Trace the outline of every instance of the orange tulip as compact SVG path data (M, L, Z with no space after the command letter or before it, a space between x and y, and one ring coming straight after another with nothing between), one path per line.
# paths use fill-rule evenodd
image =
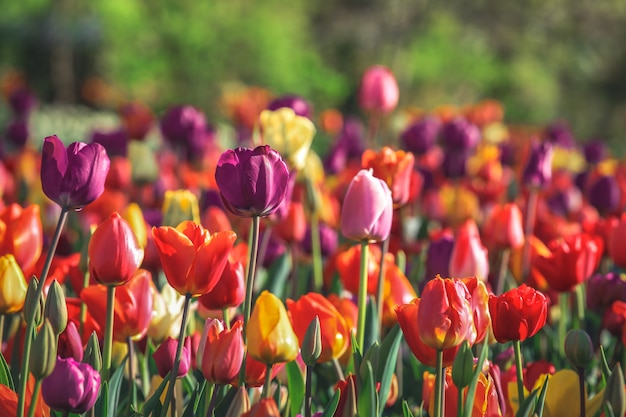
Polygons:
M314 318L318 315L320 322L320 326L322 346L322 351L320 356L317 361L319 363L327 362L338 358L346 351L350 337L348 324L341 314L329 300L320 294L316 293L309 293L299 298L298 301L287 299L287 306L291 323L301 345L309 325Z
M151 322L153 301L150 285L153 285L151 272L140 268L133 278L124 285L117 287L115 293L113 334L114 340L125 343L129 337L134 340L139 340L145 335ZM80 296L87 306L89 311L101 328L105 329L106 315L106 286L96 285L83 289Z
M290 243L295 242L301 242L304 238L306 231L307 223L303 204L298 201L291 201L285 218L278 222L273 229L276 234L286 242Z
M342 283L345 289L355 294L358 293L360 271L361 245L354 245L348 249L339 253L336 258L336 266ZM375 295L376 293L379 270L379 266L381 255L380 246L371 244L369 247L368 266L368 279L367 290L368 294Z
M200 225L191 221L184 221L175 228L167 226L151 229L162 266L169 284L182 295L189 294L193 297L208 293L217 283L223 271L236 238L236 234L231 231L219 232L212 234Z
M385 258L385 265L383 291L382 316L383 322L383 326L389 328L393 326L397 320L395 310L397 306L409 303L418 296L417 295L407 277L395 263L393 254L387 254Z
M406 204L409 200L411 189L411 178L415 161L414 157L412 153L401 150L394 151L391 147L385 146L378 152L368 149L363 152L361 162L363 168L367 169L372 168L374 176L381 179L386 182L392 192L392 199L396 207Z
M244 417L280 417L280 413L278 409L277 405L273 397L268 398L263 398L253 405L251 409L247 412L242 415Z
M14 203L7 206L0 212L0 255L13 254L15 259L26 275L30 275L33 271L35 265L41 254L43 245L43 233L39 206L33 205L23 208L19 205Z

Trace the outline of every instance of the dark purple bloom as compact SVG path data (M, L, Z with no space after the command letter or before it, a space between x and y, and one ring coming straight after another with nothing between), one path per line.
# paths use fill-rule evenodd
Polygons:
M259 252L260 261L264 268L268 268L280 257L284 255L287 249L283 241L275 237L271 232L269 236L266 235L267 231L263 231L260 235L260 242L266 242L263 253Z
M64 331L59 335L58 344L58 355L62 358L72 358L77 361L82 361L83 357L83 346L81 337L75 324L73 321L69 321Z
M15 116L19 118L24 118L29 115L32 110L37 104L37 100L35 96L31 91L26 88L19 88L12 92L9 98L9 102L12 110Z
M29 130L28 121L23 118L19 118L8 123L6 130L6 136L9 141L18 149L22 149L26 143L29 137Z
M102 194L110 165L110 161L103 146L97 143L86 144L81 142L74 142L66 148L56 136L50 136L45 138L42 151L41 172L42 187L46 196L64 208L73 209L79 209L92 202Z
M620 199L621 195L619 186L617 180L612 176L602 176L592 183L587 191L587 196L589 203L593 206L602 214L608 214L616 212L619 207Z
M320 223L318 228L319 232L321 252L322 256L328 256L336 251L338 244L338 235L336 230L329 226L323 223ZM311 228L307 227L306 233L301 245L304 251L308 254L312 254Z
M155 361L158 373L163 379L173 368L178 341L168 336L159 346L152 355ZM191 340L188 336L184 342L180 359L180 363L177 376L179 378L185 376L190 368L191 358Z
M503 165L507 166L511 166L515 165L516 159L516 155L514 146L511 142L505 141L499 145L500 155L500 160Z
M58 411L66 411L74 413L81 414L91 409L95 403L98 395L101 380L99 373L88 364L76 361L72 358L62 358L58 357L55 367L51 375L45 378L42 383L41 388L42 397L47 405L51 408Z
M335 174L343 170L349 160L356 159L360 160L362 154L365 148L364 142L364 129L362 124L358 119L350 118L345 121L341 133L324 160L324 167L326 172L330 174Z
M295 113L297 115L309 118L309 120L312 116L312 109L310 104L305 100L303 98L296 95L286 95L277 98L270 102L267 109L272 111L277 110L281 108L291 108Z
M180 146L186 149L193 144L201 142L206 134L207 126L206 120L204 114L200 111L192 106L181 106L171 107L166 113L161 120L161 131L166 140L173 144Z
M466 164L469 157L469 153L464 151L459 152L454 150L449 150L444 152L444 158L441 165L442 170L445 176L450 179L460 178L464 176L466 172Z
M603 140L599 139L589 141L583 145L583 150L586 161L590 164L596 164L602 161L606 156L606 146Z
M477 146L481 138L481 134L479 128L475 125L462 118L457 118L443 125L441 132L441 138L444 148L458 152L469 151Z
M294 171L290 173L284 198L275 211L271 216L271 221L280 221L286 218L289 212L290 206L292 200L293 192L296 180L296 172Z
M401 133L401 142L405 149L417 155L422 155L432 148L438 137L442 125L440 120L434 117L428 116L411 124Z
M552 178L552 167L553 149L551 143L540 143L534 142L531 144L530 153L523 174L523 183L532 187L542 188L549 184Z
M226 208L236 215L245 217L260 216L268 216L276 210L284 198L289 180L289 174L287 166L279 154L265 144L254 149L240 148L225 151L220 157L216 169L215 178Z
M621 301L626 302L626 280L618 273L614 272L610 272L606 274L597 273L591 276L587 282L586 300L588 308L595 311L600 312L609 307L615 301Z
M107 132L93 131L91 135L91 142L101 144L106 150L109 156L126 156L127 154L129 139L129 135L125 129L119 129L111 132Z
M564 121L557 121L547 127L545 132L548 142L553 144L567 149L572 149L575 145L575 140L571 132L569 125Z
M431 241L428 246L425 263L425 270L424 281L428 281L436 277L437 273L443 277L449 277L449 265L452 252L454 245L454 239L452 235L448 233L449 234L443 234L439 239Z

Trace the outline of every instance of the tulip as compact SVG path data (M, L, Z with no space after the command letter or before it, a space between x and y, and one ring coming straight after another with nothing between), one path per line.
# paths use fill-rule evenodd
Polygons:
M288 108L292 109L297 116L302 116L311 119L312 115L312 109L311 104L301 97L294 95L284 95L273 100L268 104L267 109L273 111L279 110L281 108Z
M626 302L626 276L615 272L610 272L606 274L597 273L587 280L586 287L586 295L587 307L592 310L599 312L603 311L611 305L615 301L622 301Z
M17 393L6 385L0 383L0 415L5 416L16 416L18 412L18 397ZM30 409L31 401L36 400L35 407L35 411L34 415L37 417L48 417L50 414L49 407L45 405L40 395L35 399L33 391L34 390L35 378L31 376L28 381L26 392L25 401L26 409Z
M449 271L450 260L454 246L454 239L451 233L447 232L443 232L438 238L430 238L426 254L424 280L429 280L435 278L436 275L447 276L451 275Z
M129 138L128 132L124 129L119 129L105 132L96 130L91 132L91 137L90 142L99 144L103 146L110 157L119 156L126 157L128 152Z
M144 255L144 251L130 226L116 211L111 214L108 218L98 225L91 238L88 246L89 270L92 277L101 284L112 286L122 285L132 278L141 264Z
M337 231L333 228L324 223L320 223L318 227L320 242L321 255L324 257L328 256L337 250L338 240ZM306 230L305 235L301 243L303 251L308 254L312 254L312 231L309 225Z
M274 398L262 398L256 403L252 406L250 410L242 415L242 417L280 417L280 413L276 404Z
M388 113L394 110L398 103L399 97L399 90L397 82L392 72L386 67L377 65L367 69L363 75L359 91L359 106L366 112L372 112L384 114Z
M291 323L300 343L301 347L309 324L316 316L319 317L322 343L322 352L317 362L322 363L338 358L344 353L348 346L349 337L349 328L345 320L331 302L320 294L314 293L309 293L294 301L288 298L287 306Z
M552 241L548 244L549 254L536 256L533 261L534 266L547 282L552 289L559 292L567 292L571 290L577 285L585 281L592 276L593 272L599 264L602 252L602 239L583 233L576 235L557 239Z
M228 150L221 155L216 168L215 178L222 198L226 208L236 215L244 217L261 216L268 216L276 210L284 198L289 178L289 172L279 153L273 150L265 144L254 149L240 148L233 150Z
M127 222L133 231L136 237L138 242L142 248L146 249L148 237L147 236L148 232L146 223L143 214L141 207L136 203L130 203L122 215L123 219Z
M411 283L396 263L393 254L387 254L384 259L384 272L382 294L382 303L380 306L382 313L382 326L385 328L391 328L396 322L396 317L395 308L400 305L409 303L417 297L416 293Z
M522 175L523 183L530 187L543 188L552 180L552 164L553 152L552 145L545 143L540 144L533 142L531 146L530 153Z
M110 161L103 146L97 143L87 144L75 141L66 148L56 136L50 136L44 139L41 164L41 175L42 187L45 194L64 209L77 210L92 202L102 194L106 178L110 165Z
M83 344L79 333L75 323L71 320L67 325L63 333L60 334L58 340L58 355L63 358L66 358L70 357L77 361L82 361L83 357Z
M385 146L378 152L368 149L363 153L361 163L363 168L366 169L372 168L374 176L384 181L391 190L393 201L396 207L402 206L408 202L410 194L410 185L414 164L414 157L412 153L400 150L396 151L389 147Z
M492 322L492 328L494 336L498 342L503 343L510 341L523 341L537 333L545 324L547 319L548 303L546 296L542 293L523 284L520 286L510 290L499 296L490 295L489 302L489 309Z
M479 280L475 277L471 277L469 278L462 278L462 280L468 289L470 296L470 302L473 314L473 324L476 336L475 340L470 340L470 344L481 343L487 335L491 328L491 318L489 310L489 293L484 282Z
M43 380L41 388L44 401L53 409L59 411L81 414L91 409L95 403L98 396L100 384L100 374L89 365L85 363L78 362L71 358L58 358L52 374Z
M388 238L391 227L393 212L393 203L391 191L385 182L373 176L372 170L361 170L352 180L345 195L341 213L341 231L347 238L358 241L383 241Z
M473 316L468 289L462 281L448 278L437 277L427 283L422 293L418 308L417 323L422 341L428 346L437 350L443 350L457 346L468 338L473 329Z
M547 387L543 411L543 416L548 417L573 416L579 416L581 411L578 399L580 394L579 379L577 372L570 369L563 369L549 377ZM587 399L587 391L585 388L585 415L590 416L596 415L602 405L603 401L602 391L593 396L591 399Z
M462 118L456 118L443 126L440 132L443 146L450 152L457 153L467 152L476 147L480 141L481 137L480 129L473 124Z
M128 146L128 158L131 163L131 176L133 183L142 184L148 184L156 181L160 173L160 168L157 162L154 151L152 149L149 143L137 141L131 141Z
M42 252L43 242L43 232L39 206L34 204L24 208L13 202L0 211L0 255L12 254L20 267L26 274L30 274L35 266Z
M119 342L126 343L129 337L133 340L139 340L146 334L152 318L153 299L151 293L152 277L150 271L139 269L133 278L124 285L117 287L115 293L113 331L114 339ZM83 289L80 296L87 306L90 313L94 318L100 328L105 329L106 295L108 289L100 284Z
M217 283L213 289L199 298L199 303L203 306L210 310L221 310L232 307L237 307L243 302L245 295L244 266L240 261L232 262L229 260L225 267L223 272Z
M245 377L244 382L249 387L260 387L264 385L266 379L267 365L259 361L248 355L245 361ZM285 363L279 363L272 366L270 377L271 379L275 378L284 367ZM234 385L239 384L237 380L231 381Z
M490 248L499 249L505 249L509 248L516 249L522 247L524 242L524 232L522 224L522 215L518 206L512 202L507 204L499 205L494 207L484 225L484 231L485 240Z
M613 227L609 233L607 244L608 253L616 265L622 268L626 268L626 246L623 242L623 237L626 232L626 215L622 215L619 222Z
M187 148L192 144L202 140L206 132L207 126L206 120L204 114L199 110L191 106L180 106L170 107L162 118L160 123L161 131L166 140L172 144Z
M583 144L583 152L587 163L592 164L597 164L601 162L605 159L607 152L607 148L604 139L595 139L587 142Z
M27 117L36 106L37 106L38 102L37 98L29 88L21 86L23 87L17 87L14 91L10 93L8 99L9 104L14 115L18 118L22 118Z
M9 121L9 122L6 128L6 139L18 149L23 149L29 139L30 133L28 122L29 121L25 119L20 118Z
M468 220L460 226L455 235L455 241L450 260L449 268L449 272L452 276L461 277L468 277L475 276L484 281L488 278L489 266L487 254L487 250L483 245L481 241L477 226L473 220Z
M206 380L216 384L229 384L236 380L242 364L244 353L244 347L242 334L243 326L243 321L237 320L230 329L225 329L223 325L219 320L211 319L207 319L205 323L204 330L197 353L197 366L202 372Z
M293 109L287 107L283 107L274 111L268 110L264 110L260 116L260 122L263 138L263 142L279 153L287 163L291 169L298 171L302 170L306 164L306 160L315 132L315 128L311 120L306 117L298 116Z
M164 201L162 209L163 212L162 225L167 226L175 227L184 221L193 221L199 224L200 220L198 197L190 191L181 189L182 190L167 190L165 193Z
M150 288L153 299L153 314L147 334L154 342L161 342L167 337L177 337L180 329L182 318L181 313L185 300L178 292L168 285L164 285L160 292L153 285Z
M248 354L254 358L268 365L280 362L289 362L295 359L298 353L298 339L293 330L283 303L274 295L267 291L263 291L256 300L247 328Z
M339 252L335 259L336 267L338 271L341 282L346 290L354 294L358 294L359 286L360 262L362 249L361 245L355 245L346 250ZM367 293L372 295L376 294L381 255L380 246L371 244L367 247L369 252L367 268Z
M15 260L14 255L7 254L0 257L0 314L11 314L19 311L23 308L28 286L27 285L22 271Z
M441 123L438 118L427 116L409 125L401 134L401 142L407 150L417 155L423 155L435 145L438 136L441 129Z
M285 217L274 226L273 232L287 243L298 243L303 241L307 227L307 222L303 204L301 202L293 201L289 203L288 211Z
M171 373L173 367L178 341L168 336L159 346L152 355L155 362L159 374L163 379L170 371ZM189 369L191 360L191 339L187 337L183 346L178 370L177 377L180 378L186 375Z
M138 101L134 101L124 104L119 110L119 114L123 125L128 134L131 139L143 140L151 129L154 121L154 116L150 108L144 103Z
M169 284L182 295L189 294L194 297L207 293L213 289L221 276L236 238L236 234L232 231L211 233L198 224L190 221L179 224L176 228L165 226L151 229L162 266Z
M608 214L615 213L620 207L620 203L621 195L620 186L617 180L614 176L601 176L590 185L587 191L587 197L590 204L594 207L602 214Z

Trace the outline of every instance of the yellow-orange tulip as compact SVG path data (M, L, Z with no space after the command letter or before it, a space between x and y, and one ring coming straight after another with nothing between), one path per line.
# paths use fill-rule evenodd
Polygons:
M27 290L26 282L22 271L12 254L8 254L0 257L0 314L10 314L21 310L23 306Z
M290 362L297 357L299 346L297 337L293 330L285 307L280 299L268 291L263 291L257 299L247 326L248 355L266 364L272 364L280 362Z

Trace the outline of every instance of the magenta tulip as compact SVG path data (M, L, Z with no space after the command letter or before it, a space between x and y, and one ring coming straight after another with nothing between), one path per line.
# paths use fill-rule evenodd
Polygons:
M58 357L52 374L44 379L41 386L41 391L43 399L50 408L59 411L81 414L91 409L95 403L98 395L101 380L98 372L92 368L89 364L78 362L71 358L66 359Z
M373 112L385 114L394 110L398 103L399 97L399 88L396 80L392 72L386 67L377 65L367 69L362 78L359 94L359 106L366 112Z
M528 186L540 188L543 188L549 184L552 178L552 169L553 149L551 143L539 143L533 142L531 146L530 153L523 174L523 182Z
M161 343L152 356L155 361L159 375L163 378L173 369L174 362L178 341L170 337L169 337ZM191 340L188 336L185 340L180 360L177 377L182 377L186 375L189 369L191 361Z

